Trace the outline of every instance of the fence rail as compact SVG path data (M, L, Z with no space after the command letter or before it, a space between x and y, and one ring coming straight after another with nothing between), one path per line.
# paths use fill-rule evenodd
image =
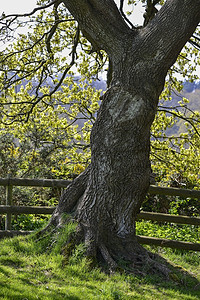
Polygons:
M0 186L21 186L40 187L54 187L63 188L67 187L68 184L69 186L70 181L68 180L48 179L38 179L20 178L0 178Z
M44 179L1 178L0 179L0 186L6 186L6 205L0 205L0 214L6 214L5 230L0 230L0 238L7 236L21 235L25 235L31 233L31 231L15 231L11 230L11 220L12 214L52 214L55 208L56 207L34 206L12 206L12 192L13 186L46 187L50 187L65 188L69 185L70 181L66 180ZM200 218L196 217L181 216L141 211L137 216L137 220L142 220L140 219L162 222L167 222L181 224L187 224L199 226L200 224ZM143 236L137 236L139 243L144 244L151 244L163 247L167 247L183 249L189 250L200 251L200 243L195 243L183 242L171 240L155 238ZM188 197L193 198L200 200L200 191L194 190L183 189L164 187L160 187L151 185L148 192L151 194L174 196Z
M19 178L0 178L0 186L20 186L41 187L52 187L65 188L69 185L71 181L67 180L51 179L39 179ZM167 187L163 187L152 185L151 185L148 192L151 194L167 195L172 196L180 196L185 197L196 198L200 200L200 192L199 190L195 190L183 189Z

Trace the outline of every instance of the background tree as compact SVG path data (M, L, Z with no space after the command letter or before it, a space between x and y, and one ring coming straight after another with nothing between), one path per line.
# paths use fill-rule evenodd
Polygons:
M44 4L25 16L32 16L35 12L40 11L35 20L37 25L27 37L23 36L12 47L12 53L7 50L2 53L1 68L1 84L5 89L4 97L8 101L1 104L6 107L3 112L2 121L14 122L17 118L21 120L28 120L36 105L41 102L45 105L56 106L60 96L59 89L67 73L76 64L75 60L79 40L85 52L80 54L78 62L81 68L77 68L81 75L93 75L99 67L105 64L105 57L109 59L109 87L102 98L102 103L92 130L90 139L91 151L91 162L84 172L74 180L60 200L59 204L46 230L52 226L60 227L63 222L62 214L74 212L78 224L76 234L66 247L66 252L69 253L72 245L84 240L86 247L86 255L94 259L99 255L106 261L111 269L116 269L118 260L122 258L128 261L131 268L135 268L139 265L149 264L150 268L167 273L166 269L153 260L150 254L138 244L135 235L135 219L149 186L151 170L149 157L150 151L150 129L157 111L159 97L164 87L165 78L170 68L177 60L181 50L194 33L200 20L200 0L187 1L175 0L160 1L163 5L157 13L154 7L159 1L147 1L146 12L144 26L140 27L130 25L123 13L123 0L119 10L113 0L107 0L75 1L67 0L50 2L42 1L38 4ZM23 93L26 99L18 97L13 102L14 90L10 86L24 80L33 80L34 77L36 81L35 87L29 84ZM2 33L10 37L9 29L13 26L21 26L17 16L2 16ZM73 45L71 55L71 62L67 63L65 58L60 58L57 52L69 47L69 40ZM85 55L97 58L88 73L88 62ZM50 75L55 86L42 86ZM196 46L199 37L195 34L191 43ZM53 5L53 10L49 15L45 10ZM39 26L44 18L46 22L46 27ZM13 115L13 108L17 111Z

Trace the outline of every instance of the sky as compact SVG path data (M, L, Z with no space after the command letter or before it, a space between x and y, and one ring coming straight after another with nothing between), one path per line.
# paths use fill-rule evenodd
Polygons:
M2 2L0 8L0 15L4 12L7 16L7 14L18 13L25 13L29 12L33 10L37 2L37 0L7 0L3 1L0 2ZM143 21L143 17L144 8L142 5L138 5L136 9L135 7L134 23L137 24L141 25ZM124 12L127 10L131 10L131 6L124 6ZM115 1L119 7L119 0L115 0Z
M5 14L18 13L23 13L31 11L34 7L37 1L38 0L6 0L4 1L0 1L2 2L0 8L1 9L0 13L5 12Z

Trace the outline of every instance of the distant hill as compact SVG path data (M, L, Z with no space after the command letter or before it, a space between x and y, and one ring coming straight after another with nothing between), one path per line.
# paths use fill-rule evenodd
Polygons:
M200 81L198 82L184 82L184 86L183 90L179 93L174 92L172 95L172 99L173 100L164 102L164 106L170 107L174 107L178 105L179 105L179 101L184 97L188 99L189 103L187 104L188 108L192 110L193 111L199 111L200 113ZM183 120L180 120L176 125L171 128L167 130L168 135L179 135L180 133L185 131L185 127L184 122ZM98 80L93 80L92 85L94 87L99 90L105 91L107 87L106 83L107 82L102 79L96 79ZM78 122L80 127L83 126L84 121L79 120ZM47 83L51 86L52 84L52 80L48 78ZM20 89L21 85L17 85L19 86L16 86L16 91L17 93ZM75 80L79 81L80 77L79 76L75 76ZM25 86L27 82L27 81L24 80L22 84ZM34 82L33 85L34 86L38 83Z
M178 103L183 97L189 100L189 103L187 103L187 107L192 111L196 111L200 112L200 81L198 82L189 83L191 82L186 82L185 81L183 90L179 93L175 93L175 91L172 95L172 100L170 101L165 102L164 105L168 107L174 107L179 105L179 103ZM178 135L186 131L185 124L184 126L185 121L180 119L175 126L167 130L167 134L170 135Z
M188 103L188 107L192 110L200 111L200 82L195 83L185 82L184 85L184 87L182 91L179 95L173 94L172 99L174 103L180 101L180 97L184 97L188 99L190 102Z

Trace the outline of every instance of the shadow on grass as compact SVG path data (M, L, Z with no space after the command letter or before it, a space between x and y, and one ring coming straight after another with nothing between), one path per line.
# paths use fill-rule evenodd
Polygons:
M62 260L62 256L58 256L55 260L54 264L50 262L52 258L51 254L36 253L33 244L29 239L25 238L11 239L0 242L0 299L14 299L18 300L27 299L31 300L40 299L53 299L57 300L64 299L74 300L85 299L132 299L136 300L155 299L170 299L191 300L200 299L200 283L197 277L191 272L181 267L169 262L161 256L157 256L159 261L167 266L171 271L168 281L157 274L153 274L142 276L127 274L129 273L116 274L109 276L97 269L90 270L80 257L77 261L70 265L63 266L61 262L58 264L58 259ZM194 262L199 266L197 258Z
M40 287L32 289L28 288L27 287L22 290L19 286L19 288L15 287L10 287L10 285L3 283L2 285L0 282L0 288L1 286L0 293L0 299L25 300L25 299L32 300L40 299L44 299L55 300L53 299L60 300L64 299L75 300L80 300L80 298L69 293L59 292L59 293L52 288L44 289L42 291Z
M167 260L161 256L157 254L156 253L157 258L162 264L166 265L171 272L170 271L169 277L168 279L164 278L158 274L149 275L143 276L145 277L140 277L141 282L145 284L149 284L153 286L158 290L163 289L161 290L165 291L165 295L167 295L167 291L172 291L176 294L181 292L181 294L186 296L186 300L191 298L188 298L192 296L198 299L200 299L200 282L196 276L196 275L191 272L190 272L181 266ZM181 255L181 251L179 251L179 255Z

